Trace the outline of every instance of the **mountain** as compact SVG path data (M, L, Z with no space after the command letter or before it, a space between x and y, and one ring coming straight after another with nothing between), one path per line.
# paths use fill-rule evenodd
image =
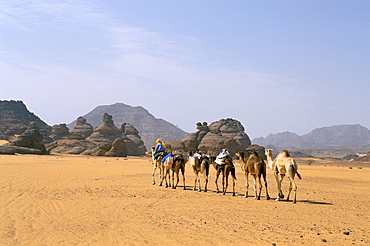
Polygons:
M278 149L304 149L315 148L344 149L363 149L365 150L370 147L370 130L358 124L353 125L338 125L327 127L317 128L304 135L300 136L294 133L287 132L268 135L266 138L257 138L252 140L252 143L265 146L273 146Z
M156 118L144 108L140 106L131 106L121 103L114 103L116 104L99 106L83 116L94 128L98 126L102 123L102 118L105 113L112 114L115 125L119 128L124 123L132 124L138 131L147 149L154 145L157 138L160 138L164 141L173 141L182 139L190 134L180 129L171 123L164 120ZM68 125L69 129L73 129L76 124L76 120Z
M46 131L46 134L50 134L51 130L51 127L37 116L33 113L28 110L25 104L21 101L16 101L12 100L10 101L0 101L0 139L4 139L6 140L11 136L15 134L18 135L24 132L27 128L30 122L35 122L37 127L42 130Z

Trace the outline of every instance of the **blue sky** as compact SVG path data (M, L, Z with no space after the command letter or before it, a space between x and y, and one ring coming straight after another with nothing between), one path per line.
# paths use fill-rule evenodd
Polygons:
M195 132L195 122L210 122L229 117L240 120L250 138L265 137L270 133L290 131L301 135L320 127L343 124L360 124L370 129L370 12L370 1L275 1L167 0L97 1L51 0L47 1L3 0L0 5L0 100L23 100L29 109L49 124L69 123L100 105L107 105L120 102L133 106L142 106L156 117L164 119L189 132Z

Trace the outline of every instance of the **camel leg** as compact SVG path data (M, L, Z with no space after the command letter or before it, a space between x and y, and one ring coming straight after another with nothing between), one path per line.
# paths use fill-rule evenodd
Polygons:
M168 181L166 188L167 187L171 187L171 176L170 169L167 169L166 172L166 177L168 174L168 179L166 179L166 183Z
M179 169L176 173L176 181L175 190L177 188L179 181L179 174L180 170ZM174 175L174 174L173 173L173 175Z
M289 176L290 184L290 185L287 197L287 202L289 199L289 197L292 190L292 188L294 192L294 196L293 203L296 203L297 187L294 179L294 175L293 177Z
M242 197L247 198L248 196L248 191L249 187L248 176L249 176L248 173L245 173L246 181L246 188L245 195Z
M230 170L233 181L233 196L235 196L235 189L236 181L235 183L236 179L236 176L235 169L233 166Z
M267 185L268 187L266 177L266 168L264 174L263 172L263 176L266 192L266 200L269 200L270 198L268 191Z
M183 189L186 190L185 179L185 174L184 176L185 172L185 168L183 168L185 167L181 168L181 171L183 179Z
M204 191L207 192L208 179L208 175L204 175L205 183L204 187Z
M160 166L159 169L159 179L160 181L159 186L162 186L164 175L164 170L162 166Z
M275 174L276 182L277 180L278 194L276 200L277 201L281 200L280 199L280 198L284 198L283 191L282 193L281 186L282 182L285 175L284 174L280 174L276 172Z
M155 174L157 167L155 163L153 164L152 179L152 184L155 185Z
M254 195L254 199L257 199L258 198L257 191L257 176L255 175L253 175L253 180L254 184L253 182Z
M223 195L225 195L228 187L228 178L229 172L227 172L225 173L224 171L223 176Z
M235 192L235 187L236 183L234 177L233 179L233 195L234 197L236 193Z
M193 189L195 192L197 185L198 175L196 174L194 185Z
M175 189L176 189L177 186L179 181L179 173L175 171L172 171L172 188ZM175 174L176 172L176 176L177 180L176 181L176 185L174 180L175 178Z
M221 171L217 170L215 182L216 188L216 192L219 193L218 180L220 173L220 172Z

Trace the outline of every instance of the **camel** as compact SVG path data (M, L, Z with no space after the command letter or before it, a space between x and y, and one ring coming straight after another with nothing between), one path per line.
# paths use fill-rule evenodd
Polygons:
M230 172L233 180L233 196L235 196L235 183L236 177L235 166L234 166L232 158L228 155L225 159L223 164L217 164L214 160L214 156L212 159L212 164L216 170L216 178L215 182L216 188L216 192L219 193L218 180L220 174L222 173L222 182L223 190L223 194L224 196L228 187L228 177Z
M288 201L293 188L294 193L294 197L293 202L295 205L296 201L297 191L297 187L294 178L297 173L298 179L302 179L300 174L298 172L298 166L294 159L290 156L287 150L283 150L282 152L278 154L274 161L272 158L272 149L265 149L265 153L267 157L267 161L269 166L274 172L275 177L277 182L278 192L277 196L276 201L278 201L284 197L281 187L282 182L285 175L287 173L290 183L288 194L286 200Z
M253 176L254 180L254 198L258 200L260 200L260 199L262 188L261 176L263 177L266 191L266 199L269 201L270 197L268 193L266 175L267 174L266 169L266 165L264 161L259 157L257 152L252 152L254 153L250 154L246 162L244 162L244 153L242 152L237 152L236 155L239 159L239 162L241 166L241 169L244 171L246 179L246 191L244 196L243 197L247 198L248 196L248 190L249 186L248 177L250 173ZM257 180L259 185L258 194L257 193Z
M204 187L204 192L207 192L208 179L209 173L209 167L210 165L208 156L204 155L201 156L201 158L196 158L192 157L189 153L190 156L189 161L193 168L194 174L196 175L195 180L195 182L193 190L196 190L197 188L197 183L198 185L198 189L199 193L201 191L201 187L199 173L203 174L205 182Z
M161 181L159 185L160 187L162 184L162 178L164 173L162 172L164 171L162 162L163 156L164 155L158 156L157 160L154 159L154 151L155 147L153 146L151 147L152 159L153 168L152 175L152 184L154 185L156 184L155 179L155 173L157 168L159 168L159 178Z
M175 155L171 169L172 171L172 188L175 189L176 189L179 182L179 175L180 169L182 174L183 180L183 189L186 190L185 179L185 160L184 156L180 153L176 155ZM176 174L177 180L175 185L174 178L176 172Z

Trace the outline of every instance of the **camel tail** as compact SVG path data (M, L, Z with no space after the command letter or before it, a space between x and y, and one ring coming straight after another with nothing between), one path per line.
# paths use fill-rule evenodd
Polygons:
M237 180L236 175L235 167L231 169L231 174L234 180Z
M302 179L301 175L297 172L296 171L297 176L301 181Z

